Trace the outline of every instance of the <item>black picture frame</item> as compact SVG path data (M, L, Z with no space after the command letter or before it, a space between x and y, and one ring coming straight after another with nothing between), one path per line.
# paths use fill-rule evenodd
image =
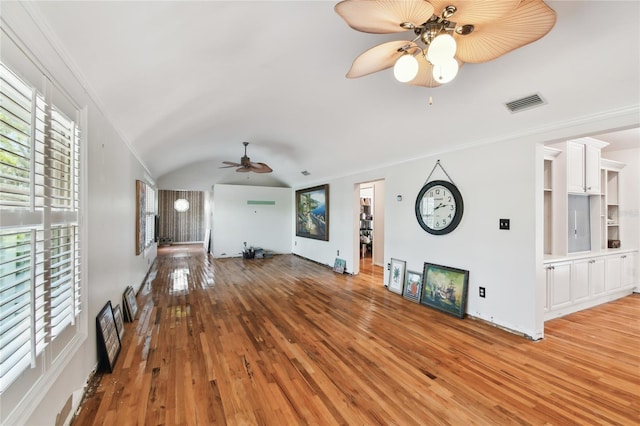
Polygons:
M97 339L99 363L99 370L105 372L112 372L121 349L121 342L118 333L111 303L109 300L96 317Z
M329 241L329 185L325 184L296 191L295 201L296 215L295 224L296 236L326 241Z
M427 306L458 317L463 319L466 311L466 304L468 289L469 275L469 271L457 268L429 263L425 262L423 270L423 282L420 303Z
M135 293L132 286L128 286L125 290L123 297L123 303L125 307L125 317L128 322L133 322L137 316L138 308Z

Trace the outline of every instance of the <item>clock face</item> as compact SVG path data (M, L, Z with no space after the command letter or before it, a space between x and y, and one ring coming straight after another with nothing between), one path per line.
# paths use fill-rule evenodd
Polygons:
M416 200L415 213L420 226L429 233L436 235L446 234L454 230L458 225L462 217L463 209L463 204L462 197L458 189L451 182L445 181L430 181L420 191Z

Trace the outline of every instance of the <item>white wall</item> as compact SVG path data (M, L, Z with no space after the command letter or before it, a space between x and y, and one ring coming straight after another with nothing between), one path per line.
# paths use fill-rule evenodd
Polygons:
M97 363L95 317L109 299L115 304L120 303L124 289L127 285L139 286L156 255L156 249L154 245L142 255L135 256L135 179L153 183L142 166L105 116L51 45L52 36L43 33L25 9L26 5L21 2L2 2L2 60L29 79L33 78L28 68L38 69L64 90L76 106L86 111L87 121L83 130L85 138L83 148L87 155L84 173L86 177L81 186L84 202L82 244L84 248L83 301L84 310L76 326L80 332L74 344L60 345L66 338L58 338L47 350L45 359L39 359L37 368L29 370L0 396L0 424L54 425L56 416L73 394L73 410L79 404L86 381Z
M213 257L236 257L241 256L244 241L249 246L258 247L277 253L290 253L294 225L293 220L293 197L291 188L281 188L233 185L215 185L213 192ZM274 205L247 204L249 200L256 201L275 201Z
M384 255L386 265L391 257L407 261L407 269L422 272L424 261L470 270L470 278L467 310L469 314L533 336L537 333L535 311L536 287L536 187L535 143L499 143L424 159L419 159L366 174L355 175L330 181L330 242L295 237L294 253L331 266L338 250L348 261L346 270L351 271L358 257L353 247L351 227L358 212L354 211L353 188L355 184L384 176L384 198L375 198L375 203L384 205L385 240ZM435 236L427 233L420 228L415 216L415 198L438 158L462 193L465 205L463 218L457 229L449 235ZM497 224L500 218L511 218L511 231L500 231ZM479 286L485 286L487 295L484 300L477 296ZM432 179L447 177L436 172ZM396 196L402 194L403 200L398 202ZM389 278L385 267L385 282Z

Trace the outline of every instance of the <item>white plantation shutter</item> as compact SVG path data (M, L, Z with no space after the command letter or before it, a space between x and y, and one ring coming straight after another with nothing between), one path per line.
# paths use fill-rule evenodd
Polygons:
M80 130L68 102L63 102L65 112L0 62L0 213L2 217L0 226L0 394L27 368L36 366L36 357L68 326L74 324L81 309L81 259L79 223Z
M0 253L0 380L5 381L12 380L23 370L31 365L33 328L31 312L32 294L31 277L32 261L31 248L32 232L28 230L17 230L10 232L1 232L0 237L1 248Z
M73 181L72 169L74 161L74 142L75 132L73 121L66 117L54 106L52 108L50 126L48 150L48 165L51 195L51 209L66 210L72 209L74 204L73 189L74 188Z
M72 323L74 306L73 287L74 275L73 254L74 248L73 227L55 227L51 231L50 266L50 298L51 334L54 339L66 326Z

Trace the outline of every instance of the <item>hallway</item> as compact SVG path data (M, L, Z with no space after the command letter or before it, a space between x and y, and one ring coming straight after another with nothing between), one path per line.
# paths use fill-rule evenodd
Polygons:
M639 417L640 356L637 350L640 334L640 296L635 295L548 323L546 339L535 343L470 318L462 320L409 301L381 286L382 268L376 267L357 276L337 275L329 268L293 255L279 255L266 259L211 259L199 247L173 246L162 249L137 297L141 312L134 323L126 323L122 349L113 373L97 377L75 420L74 425L210 425L214 424L247 425L337 424L346 425L399 424L403 425L612 424L633 424Z

